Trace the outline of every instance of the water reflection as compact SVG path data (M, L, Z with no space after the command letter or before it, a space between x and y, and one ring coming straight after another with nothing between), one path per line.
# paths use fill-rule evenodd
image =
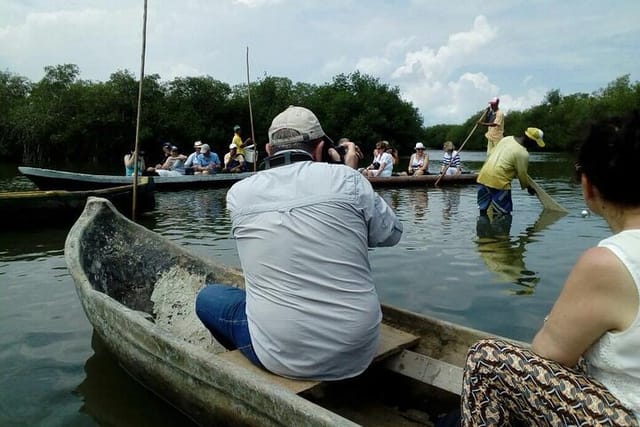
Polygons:
M458 212L458 208L460 204L460 199L461 187L452 187L442 191L443 199L443 219L448 221L457 216Z
M533 294L536 286L540 279L539 274L526 268L525 259L526 245L534 240L535 236L555 222L566 215L566 213L546 211L542 211L537 220L520 234L512 238L510 234L513 219L511 215L478 215L476 226L477 237L476 241L478 253L489 270L494 273L499 283L512 283L520 287L510 292L517 295L528 295Z
M427 210L428 204L428 193L426 188L422 189L423 188L410 192L410 202L414 210L414 222L417 223L424 217Z
M147 426L171 425L190 426L194 425L190 420L172 407L166 404L159 398L147 389L135 382L131 381L131 377L119 366L97 334L93 332L91 342L94 353L86 362L84 366L86 377L73 392L82 398L83 403L79 411L88 415L100 425L119 426Z
M68 227L63 227L47 228L41 225L25 229L22 228L16 229L9 227L5 228L0 234L0 260L5 261L25 261L34 260L43 257L62 254L65 239L68 231Z
M166 193L162 193L159 197L157 210L163 218L174 218L178 212L181 222L195 224L209 223L219 218L224 215L226 191L225 189L212 190L190 190L178 192Z

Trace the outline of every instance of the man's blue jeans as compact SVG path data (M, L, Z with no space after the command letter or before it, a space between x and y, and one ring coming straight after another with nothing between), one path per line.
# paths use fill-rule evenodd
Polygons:
M263 367L254 351L251 341L245 307L246 303L246 290L226 285L214 284L207 284L198 294L196 298L196 313L199 318L216 339L227 349L239 349L244 356L257 366Z

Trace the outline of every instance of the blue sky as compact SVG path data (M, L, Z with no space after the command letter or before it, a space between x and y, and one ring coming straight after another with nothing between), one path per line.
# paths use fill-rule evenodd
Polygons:
M403 98L413 103L424 117L425 124L460 123L485 106L488 99L498 95L506 113L540 103L549 90L558 89L564 94L596 91L622 75L629 74L633 82L640 79L640 1L632 0L591 1L587 0L384 1L378 0L148 0L146 74L158 73L164 81L180 76L208 75L231 84L246 82L246 51L249 47L250 78L254 81L266 75L290 78L293 82L324 83L339 73L363 72L377 77L383 82L398 87ZM138 76L140 67L143 0L0 0L0 69L22 75L34 81L42 79L44 66L71 63L78 64L83 79L106 81L113 71L128 69Z

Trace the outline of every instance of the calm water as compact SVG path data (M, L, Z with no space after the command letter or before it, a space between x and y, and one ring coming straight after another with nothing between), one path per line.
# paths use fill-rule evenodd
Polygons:
M579 214L584 208L579 188L571 179L572 159L563 154L532 154L530 175L570 212L564 217L541 215L541 204L524 191L514 190L515 210L511 227L478 223L474 187L391 189L378 191L402 219L405 229L401 242L394 248L376 248L369 252L379 293L383 302L513 338L530 340L556 297L569 270L581 252L608 234L605 222L594 216L584 218ZM5 218L0 241L0 425L5 426L152 426L188 425L189 421L129 378L104 350L85 317L64 261L63 247L67 229L47 228L45 224L35 224L28 230L12 230L10 218ZM201 190L157 194L157 209L138 222L195 251L236 267L239 263L234 243L229 237L230 223L225 210L225 190ZM15 166L0 168L0 191L33 188L27 179L15 176ZM485 153L463 153L466 169L478 170ZM432 161L440 157L440 152L431 152Z

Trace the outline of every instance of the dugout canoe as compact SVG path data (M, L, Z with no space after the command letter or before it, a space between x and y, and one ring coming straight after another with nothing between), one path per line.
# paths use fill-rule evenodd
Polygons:
M91 174L21 166L17 169L27 177L41 190L61 189L66 190L83 190L104 188L132 184L132 177L120 175L107 175ZM188 189L211 188L225 188L242 179L250 176L255 172L244 172L244 173L205 175L185 175L174 177L168 177L154 176L155 190L160 191L174 191Z
M105 199L91 198L82 214L68 234L65 245L65 259L84 310L96 333L127 372L159 396L201 425L322 426L413 426L433 422L436 414L458 407L464 357L469 345L487 335L482 332L389 306L383 306L384 317L378 354L371 367L357 378L327 383L284 379L254 367L237 351L227 351L214 341L195 315L193 307L194 297L205 281L243 286L243 278L239 271L194 254L177 244L123 217Z
M396 175L389 177L368 177L369 180L374 188L399 187L432 186L436 184L439 186L464 185L475 184L478 175L475 173L463 173L459 175L455 175L443 176L438 182L439 174L423 175L420 176Z
M127 215L132 215L133 184L94 190L77 191L57 190L41 190L10 192L0 192L0 217L5 218L11 226L52 226L72 224L81 214L89 197L101 197L110 200L119 211ZM153 181L145 177L137 187L136 210L137 214L155 209L155 197L153 189Z

